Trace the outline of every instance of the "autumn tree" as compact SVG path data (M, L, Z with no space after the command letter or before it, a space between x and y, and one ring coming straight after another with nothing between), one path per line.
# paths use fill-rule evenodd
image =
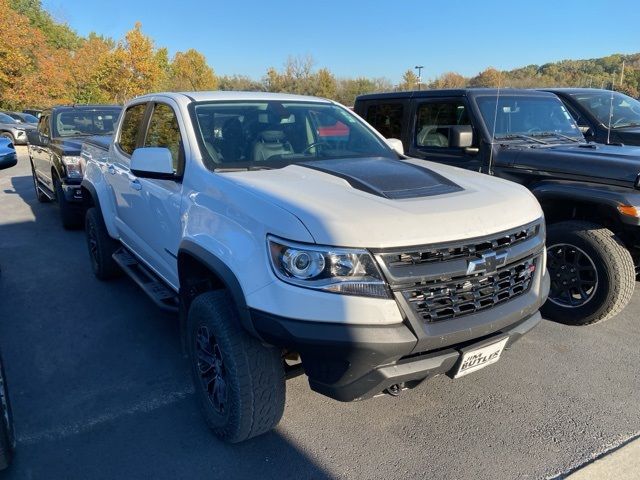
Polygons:
M401 91L407 91L414 90L418 89L419 79L417 75L410 69L403 74L402 81L398 86L397 89Z
M500 73L496 68L490 67L479 73L476 77L470 78L469 85L473 87L503 87L501 71Z
M192 91L215 90L218 86L218 80L212 68L208 66L204 55L193 49L190 49L185 52L178 52L176 53L170 66L169 90L176 91Z
M257 81L243 75L234 75L230 76L223 76L219 77L219 83L218 87L220 90L235 91L263 91L265 88L262 82Z
M461 88L465 87L468 81L465 77L455 72L446 72L437 78L429 84L429 88L445 89L448 88Z
M330 98L332 99L336 97L338 85L335 76L326 68L321 68L314 76L314 83L315 87L313 93L314 95L326 98Z

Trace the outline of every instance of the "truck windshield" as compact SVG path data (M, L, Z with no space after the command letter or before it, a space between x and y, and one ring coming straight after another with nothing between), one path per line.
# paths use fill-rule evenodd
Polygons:
M495 95L485 95L477 97L477 103L484 121L490 134L493 133L495 140L508 139L520 139L525 140L529 138L541 139L545 137L553 137L560 141L582 141L583 137L573 119L561 101L555 97L525 96L511 96L507 95L499 97ZM545 140L537 143L547 143Z
M59 111L54 117L53 126L53 137L93 136L91 135L109 135L113 134L115 124L120 113L120 108L110 108L72 109Z
M589 92L572 94L572 96L602 124L614 128L620 128L640 126L640 102L626 95L616 92L611 91L609 92Z
M248 102L204 102L195 104L192 111L194 125L203 154L213 169L278 167L301 161L335 158L382 157L397 158L396 154L360 120L344 108L327 103L262 101Z

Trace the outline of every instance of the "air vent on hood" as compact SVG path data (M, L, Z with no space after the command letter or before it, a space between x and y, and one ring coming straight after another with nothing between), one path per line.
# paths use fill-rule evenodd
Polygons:
M336 176L345 179L353 188L382 197L390 199L406 199L439 195L461 191L461 187L433 171L404 161L382 158L373 158L341 159L304 162L299 165Z

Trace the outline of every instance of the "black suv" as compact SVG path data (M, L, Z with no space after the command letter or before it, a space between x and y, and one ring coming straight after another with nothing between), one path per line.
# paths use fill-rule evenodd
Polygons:
M571 324L589 324L608 319L623 309L632 297L640 259L640 148L587 143L565 105L552 93L524 90L460 89L456 90L435 90L366 95L356 98L355 110L386 137L400 139L407 155L495 175L527 186L542 204L548 226L547 244L548 266L552 282L549 300L542 309L547 318Z
M577 123L587 140L607 144L640 145L640 101L621 93L609 90L582 88L557 88L544 90L556 94L563 102Z
M83 225L82 195L80 184L83 178L82 161L80 156L82 143L86 138L97 135L112 135L122 107L106 105L82 105L80 106L59 106L42 112L37 128L28 133L30 159L35 191L39 202L56 200L59 204L62 223L65 228L74 228Z

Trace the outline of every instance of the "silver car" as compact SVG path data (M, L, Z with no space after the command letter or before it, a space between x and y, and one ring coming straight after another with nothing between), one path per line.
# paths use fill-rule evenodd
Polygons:
M14 145L27 145L27 131L37 128L33 125L19 122L10 116L0 112L0 137L4 137L10 140Z

